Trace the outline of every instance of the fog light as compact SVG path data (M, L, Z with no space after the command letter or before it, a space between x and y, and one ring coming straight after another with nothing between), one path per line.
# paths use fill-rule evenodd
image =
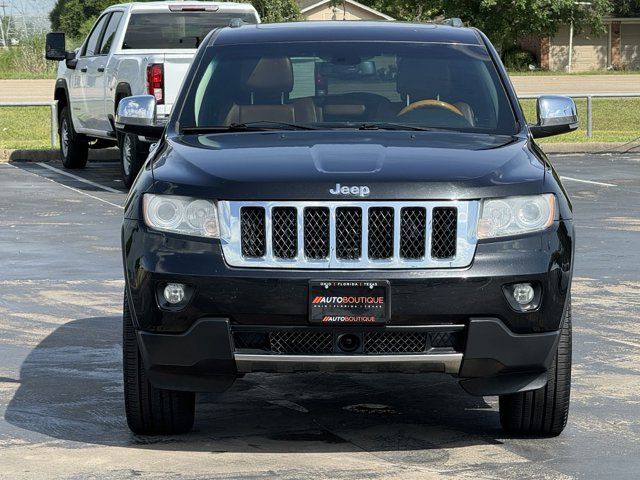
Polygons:
M531 284L526 283L524 284L517 284L513 286L513 297L520 305L525 306L529 304L533 301L535 293L534 289Z
M185 286L181 284L170 283L166 285L163 292L165 300L170 304L175 305L180 303L184 300L185 294Z

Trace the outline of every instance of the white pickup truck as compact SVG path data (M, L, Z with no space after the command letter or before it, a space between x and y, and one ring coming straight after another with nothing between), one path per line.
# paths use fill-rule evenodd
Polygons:
M150 144L141 137L115 134L114 117L118 103L125 97L143 94L155 95L158 106L158 117L168 116L188 68L199 44L211 29L237 24L260 22L259 15L252 5L245 3L178 1L131 3L111 6L102 12L82 46L74 52L66 51L64 33L50 33L47 37L45 58L60 61L54 97L58 102L60 147L63 163L66 168L82 168L86 165L89 148L103 148L119 144L122 176L125 185L130 186L146 158Z

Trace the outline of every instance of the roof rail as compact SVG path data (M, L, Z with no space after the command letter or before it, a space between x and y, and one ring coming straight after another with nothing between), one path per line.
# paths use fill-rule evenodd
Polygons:
M455 18L451 18L445 19L440 22L439 23L443 25L446 25L457 28L464 27L464 23L463 22L460 18L454 17Z

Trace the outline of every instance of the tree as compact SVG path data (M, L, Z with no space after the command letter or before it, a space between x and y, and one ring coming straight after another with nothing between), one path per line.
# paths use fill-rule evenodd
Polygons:
M425 20L429 18L459 17L466 23L474 26L484 31L498 48L505 51L517 46L520 38L531 35L547 36L556 33L561 26L567 25L573 20L577 32L587 29L603 31L603 17L611 12L614 6L612 0L590 0L590 5L576 5L576 0L399 0L361 0L367 4L401 20ZM639 0L617 0L622 4L638 4Z
M640 16L640 0L612 0L613 6L613 10L615 15L632 17L633 16Z
M599 32L604 31L603 17L611 11L611 2L607 0L590 0L590 5L581 5L573 0L512 0L507 2L499 0L458 0L456 1L443 1L443 15L450 17L459 17L486 33L495 45L503 51L516 47L522 37L532 35L547 36L555 34L561 26L570 24L572 20L576 31L589 30Z
M263 22L268 23L294 21L301 20L300 8L295 0L253 0L251 2L258 12Z
M380 11L398 20L418 22L425 22L437 17L441 12L441 1L428 0L424 1L416 0L359 0L363 3L370 7Z

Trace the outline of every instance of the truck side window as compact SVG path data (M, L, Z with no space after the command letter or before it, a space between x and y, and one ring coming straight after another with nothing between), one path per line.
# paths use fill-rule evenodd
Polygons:
M100 51L100 55L105 55L109 54L115 36L122 18L123 12L118 11L113 13L105 30L102 41Z
M106 23L111 14L109 13L102 16L97 22L88 38L82 51L81 56L85 56L89 57L94 56L98 54L98 45L104 29Z

